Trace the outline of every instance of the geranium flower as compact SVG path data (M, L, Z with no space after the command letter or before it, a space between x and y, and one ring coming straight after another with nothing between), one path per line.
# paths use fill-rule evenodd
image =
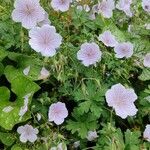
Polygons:
M88 133L87 137L88 141L92 141L96 139L98 136L96 131L88 131Z
M48 70L44 67L42 67L42 70L41 68L39 79L44 79L48 78L50 74Z
M138 111L134 104L134 102L137 98L137 96L134 91L133 89L126 89L123 85L119 83L119 84L114 85L107 91L105 95L106 97L106 101L108 104L108 106L113 107L113 108L118 116L119 116L124 119L128 116L134 116L137 112Z
M44 15L44 20L43 20L39 22L38 21L38 26L40 26L40 27L44 25L48 25L46 24L50 25L51 23L51 22L48 17L48 13L46 11Z
M61 35L57 33L56 34L56 30L54 26L46 25L41 26L43 27L36 27L30 30L29 33L30 40L29 41L30 46L37 52L39 52L44 56L48 56L46 57L53 56L56 54L56 49L61 45L62 39Z
M61 102L58 102L53 104L49 107L49 111L48 116L50 122L53 121L58 125L62 124L64 121L64 120L68 115L68 111L65 104Z
M52 0L51 3L52 8L56 11L60 11L59 10L63 12L67 11L68 9L69 11L70 3L73 1L71 0Z
M114 35L112 35L112 33L108 30L103 33L99 35L98 40L103 42L106 46L115 47L118 42L116 40Z
M144 130L143 136L149 143L150 141L150 124L146 125L145 132Z
M114 50L116 54L115 56L118 58L124 58L122 57L128 58L132 56L133 54L133 44L129 42L122 42L124 43L120 43L115 46Z
M145 67L150 67L150 53L149 53L145 55L143 63Z
M17 131L20 135L21 133L20 137L20 141L24 143L26 143L28 141L32 142L32 143L36 141L37 140L37 136L38 132L39 132L37 128L33 128L32 126L27 124L27 125L22 126L18 127Z
M40 5L39 0L16 0L14 4L15 9L13 10L12 15L12 19L16 22L21 22L23 27L29 29L30 29L36 26L38 22L42 21L44 18L45 11L44 10Z
M107 18L111 18L113 14L113 10L115 9L114 0L103 0L102 2L98 4L97 9L98 9L98 13L100 13L104 16L103 17Z
M149 13L150 13L150 0L142 0L142 6L145 11Z
M84 65L87 66L94 64L97 64L95 63L101 60L101 56L102 54L100 50L98 45L97 44L93 42L94 43L85 43L81 45L81 49L77 52L77 56L78 60L81 60Z
M132 4L132 0L121 0L117 3L116 8L123 11L127 16L132 17L133 14L132 13L130 9L130 5Z

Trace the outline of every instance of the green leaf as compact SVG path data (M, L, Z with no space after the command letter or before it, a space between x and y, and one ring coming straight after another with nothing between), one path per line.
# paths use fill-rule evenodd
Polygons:
M2 142L4 144L8 146L10 146L14 143L15 139L14 135L10 133L8 133L0 132L0 139Z
M35 83L23 76L16 73L10 75L9 69L8 68L10 67L6 67L6 69L5 73L6 77L11 84L11 91L12 91L17 95L17 99L13 102L9 101L10 97L10 90L5 87L0 87L0 102L1 100L0 107L0 126L1 126L7 130L11 130L15 124L25 121L30 118L30 113L28 110L21 118L19 115L20 110L24 105L24 98L27 94L31 94L28 99L28 108L30 104L32 99L33 94L38 90L39 90L39 86ZM11 73L13 73L12 71Z
M8 52L4 50L1 49L0 52L0 61L2 61L8 54Z
M138 78L143 81L145 81L150 80L150 69L143 69L142 73Z
M13 53L11 53L7 56L12 60L17 62L17 66L18 68L17 70L19 74L23 74L23 70L28 67L30 66L30 68L29 73L27 77L32 80L38 80L39 78L40 72L43 66L43 61L40 60L40 59L30 56L25 55L12 52Z

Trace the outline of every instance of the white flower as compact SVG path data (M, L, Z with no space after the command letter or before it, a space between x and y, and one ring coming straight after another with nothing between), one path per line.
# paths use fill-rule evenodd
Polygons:
M48 117L50 122L53 121L58 125L62 124L64 121L64 120L68 115L68 111L65 104L61 102L59 102L52 104L49 108Z
M48 13L46 11L44 15L44 20L43 20L38 23L38 27L39 25L40 27L47 24L50 25L51 23L51 22L48 17Z
M67 11L68 9L69 11L70 3L73 1L71 0L52 0L51 3L52 8L56 11L60 11L59 10L63 12Z
M6 106L5 109L4 107L2 111L6 113L7 113L11 112L14 108L11 106Z
M62 36L61 38L60 34L56 33L56 30L54 26L46 25L41 26L43 27L37 27L30 30L29 33L30 40L29 41L30 46L37 52L39 52L44 56L48 56L46 57L53 56L56 54L56 49L61 45L62 41Z
M26 29L30 29L36 26L38 22L42 21L44 19L44 15L45 11L44 10L40 5L39 0L16 0L14 4L15 9L13 10L12 15L12 19L16 22L21 22L23 27L28 28Z
M41 68L39 79L47 79L48 78L50 74L48 70L44 67L42 67L42 70Z
M73 146L75 147L73 148L78 148L80 145L80 141L75 141L77 142L74 142Z
M89 131L87 137L88 141L92 141L96 139L98 136L96 131Z
M28 141L32 142L32 143L36 141L37 139L38 129L37 128L33 128L32 126L27 124L27 125L22 126L18 127L17 131L20 135L21 133L20 137L20 141L24 143L26 143Z
M97 61L98 63L101 59L101 56L102 54L100 50L98 45L96 43L92 42L93 43L85 43L81 45L81 49L77 52L77 56L78 60L81 60L84 65L87 66L94 64L96 64Z
M149 13L150 13L150 0L142 0L142 6L145 11Z
M143 134L143 136L149 143L150 141L150 124L146 125L146 128Z
M112 35L112 33L108 30L106 31L102 34L99 35L98 40L103 42L106 46L113 47L115 47L116 46L118 42L116 40L114 35Z
M114 50L116 54L114 55L118 58L124 58L122 57L128 58L132 56L133 54L133 44L129 42L122 42L124 43L120 43L115 46Z
M90 10L90 7L86 4L84 5L83 6L84 10L87 12L91 11Z
M81 11L83 10L83 7L80 5L79 6L78 4L77 9Z
M29 74L30 70L30 66L26 67L23 71L24 75L28 76L27 75Z
M113 14L113 10L115 9L114 0L103 0L102 2L98 4L97 9L98 9L98 13L100 13L104 16L103 17L107 18L111 18Z
M143 63L145 67L150 67L150 53L147 53L144 58L144 59Z
M137 111L138 111L134 104L134 102L137 98L137 96L134 91L133 89L126 89L123 85L119 83L119 84L114 85L106 92L105 97L106 95L106 100L108 104L108 106L113 107L113 108L118 116L119 116L124 119L128 116L132 116L136 115Z
M21 108L19 112L20 119L20 121L26 112L27 112L28 108L29 97L31 96L31 93L28 94L23 97L24 99L24 104Z
M132 13L130 9L130 5L132 4L132 0L121 0L117 3L116 8L123 11L124 11L124 12L127 16L132 17L133 14Z

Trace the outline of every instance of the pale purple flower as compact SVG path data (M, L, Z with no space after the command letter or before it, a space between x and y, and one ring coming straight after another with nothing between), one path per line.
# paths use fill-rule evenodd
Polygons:
M97 61L98 63L101 59L101 56L102 54L99 47L96 43L92 42L93 43L85 43L81 45L81 49L77 52L77 56L78 60L81 60L84 65L87 66L94 64L96 64Z
M49 108L48 117L50 122L53 121L58 125L62 124L64 121L64 120L68 115L68 111L65 104L61 102L59 102L52 104Z
M36 27L30 30L29 33L30 40L29 41L30 46L37 52L39 52L44 56L48 56L46 57L53 56L56 54L56 49L60 46L62 42L62 38L60 34L56 33L56 30L54 26L46 25L41 26L43 27Z
M114 0L104 0L100 3L99 3L97 7L98 11L97 13L101 13L103 16L103 17L107 18L111 18L113 14L113 10L115 9Z
M22 126L18 127L17 131L20 135L21 133L20 137L20 141L24 143L26 143L28 141L32 142L32 143L36 141L37 140L37 136L38 132L39 132L37 128L33 128L32 126L27 124L27 125Z
M41 68L39 79L47 79L48 78L50 74L48 70L44 67L42 67L42 70Z
M144 58L144 59L143 63L145 67L150 67L150 53L147 53Z
M119 116L124 119L128 116L132 116L136 115L137 111L138 111L134 104L134 102L137 98L137 96L134 91L133 89L126 89L123 85L119 83L120 84L116 84L111 87L112 88L108 90L105 95L106 97L106 101L108 104L108 106L113 107L113 108L118 116Z
M118 42L116 40L114 35L112 35L111 31L108 30L99 35L98 40L103 42L106 46L111 47L115 47L116 46Z
M131 3L132 5L132 0L121 0L117 3L116 8L123 11L127 16L132 17L133 14L132 13L130 9Z
M36 26L38 22L42 21L44 18L45 11L44 10L40 5L39 0L16 0L14 4L15 9L13 10L12 15L12 19L16 22L21 22L23 27L29 29L30 29Z
M133 54L133 44L129 42L122 42L124 43L120 43L115 46L114 50L116 54L114 55L118 58L124 58L122 57L128 58L132 56Z
M59 10L63 12L67 11L68 9L69 11L70 3L73 1L71 0L52 0L51 3L52 8L56 11L60 11Z
M40 27L47 24L50 25L51 23L51 22L48 17L48 13L46 11L44 15L44 20L43 20L38 23L38 27L39 25Z
M67 147L65 143L59 143L57 147L57 150L67 150Z
M142 0L142 6L145 11L149 13L150 13L150 0Z
M147 124L144 132L143 131L143 136L149 143L150 141L150 124Z
M88 133L87 137L88 141L92 141L96 139L98 136L96 131L88 131Z

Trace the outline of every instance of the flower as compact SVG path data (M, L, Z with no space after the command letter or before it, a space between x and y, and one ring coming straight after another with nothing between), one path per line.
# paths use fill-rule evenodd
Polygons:
M13 10L12 15L12 19L16 22L21 22L23 27L29 29L30 29L36 26L38 22L42 21L44 18L45 11L44 10L40 5L39 0L16 0L14 4L15 9Z
M137 98L137 96L134 91L133 89L126 89L123 85L119 83L120 84L116 84L111 87L112 88L108 90L105 95L106 97L106 102L109 104L107 105L114 108L112 109L115 109L116 114L122 118L124 119L128 116L134 116L137 112L138 111L134 104L134 102Z
M42 21L38 22L38 26L40 26L40 27L44 25L49 24L50 26L51 22L48 17L48 13L46 12L45 11L44 18Z
M150 141L150 124L146 125L145 132L144 130L143 136L149 143Z
M150 30L150 23L147 23L143 26L148 30Z
M42 70L41 68L39 79L47 79L48 78L50 74L48 70L44 67L42 67Z
M150 0L142 0L142 6L145 11L149 13L150 13Z
M88 141L92 141L96 139L98 136L96 131L88 131L88 133L87 137Z
M30 66L26 67L23 71L23 74L27 76L29 74L30 70Z
M53 147L49 150L67 150L66 144L62 143L60 143L56 146L58 147Z
M39 132L37 128L34 128L30 125L26 124L26 125L18 127L17 131L20 135L21 133L20 137L20 141L24 143L26 143L28 141L32 142L32 143L36 141L37 140L37 136L38 132Z
M37 52L39 52L44 56L48 56L46 57L53 56L56 54L56 49L61 45L62 39L61 35L57 33L56 34L56 30L54 26L46 25L41 26L43 27L36 27L30 30L29 33L30 40L29 41L30 46Z
M102 33L104 34L100 34L98 38L98 40L103 42L106 46L115 47L118 42L116 40L114 35L112 35L112 33L108 30L104 32Z
M80 141L77 141L73 143L73 147L76 148L78 148L80 145Z
M113 14L113 10L115 9L114 0L103 0L102 2L98 4L97 9L98 9L98 13L100 13L104 16L103 17L107 18L111 18Z
M143 63L145 67L150 67L150 53L147 53L144 58L144 59Z
M81 45L81 49L77 52L77 56L78 60L81 60L84 65L87 66L94 64L97 64L95 63L101 60L101 56L102 54L100 50L98 45L96 43L92 42L93 43L85 43Z
M51 3L52 8L56 11L60 11L59 10L63 12L67 11L69 9L70 3L73 1L71 0L52 0Z
M64 117L65 119L68 115L68 111L65 104L61 102L59 102L52 104L49 108L48 117L50 122L53 121L58 125L62 124L64 121Z
M124 11L124 12L127 16L132 17L133 14L132 13L130 9L130 5L132 4L132 0L121 0L117 3L116 8L123 11Z
M129 42L122 42L124 43L120 43L115 46L114 50L116 54L114 55L118 58L124 58L122 57L128 58L132 56L133 54L133 44Z
M86 12L89 12L90 10L90 9L89 5L85 4L84 3L83 7Z

